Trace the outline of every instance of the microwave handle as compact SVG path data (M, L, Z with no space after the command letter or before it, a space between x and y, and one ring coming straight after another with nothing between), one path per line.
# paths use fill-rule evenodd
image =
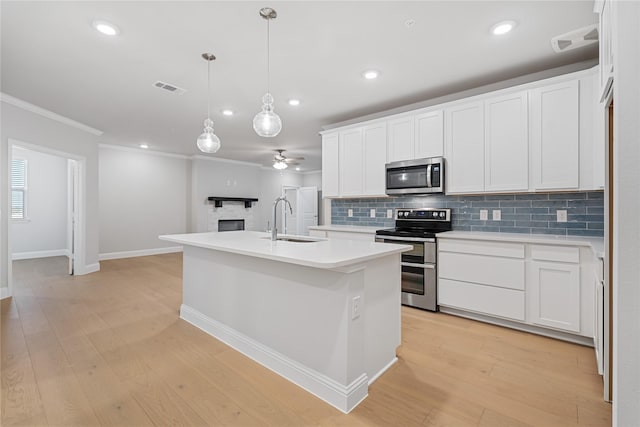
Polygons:
M426 184L427 188L431 188L432 186L432 176L431 178L432 165L430 164L428 165L427 166L427 180Z

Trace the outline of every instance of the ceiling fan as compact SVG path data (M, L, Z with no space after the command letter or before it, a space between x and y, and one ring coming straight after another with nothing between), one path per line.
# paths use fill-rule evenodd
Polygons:
M304 160L304 157L287 157L282 153L287 150L281 149L277 149L275 154L274 159L273 167L280 170L285 169L290 165L300 165L299 161Z

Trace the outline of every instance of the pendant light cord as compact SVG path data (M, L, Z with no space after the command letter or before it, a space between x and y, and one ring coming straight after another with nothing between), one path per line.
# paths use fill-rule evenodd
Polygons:
M267 93L270 93L270 22L271 18L268 18L267 21Z
M208 70L207 71L208 77L207 82L208 80L208 94L207 98L208 118L210 121L210 65L211 61L209 58L207 61L207 66Z

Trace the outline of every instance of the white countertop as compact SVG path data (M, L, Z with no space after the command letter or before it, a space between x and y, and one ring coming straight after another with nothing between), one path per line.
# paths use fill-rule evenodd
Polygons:
M596 237L568 236L531 234L509 233L487 232L459 231L450 231L438 233L438 239L444 238L459 239L482 240L541 244L558 245L587 246L592 248L598 258L604 258L604 238Z
M351 232L356 233L375 234L376 231L385 227L358 226L342 225L330 225L326 225L310 226L307 228L311 230L326 231L330 231Z
M270 233L250 231L231 231L221 233L217 232L165 235L159 236L159 239L180 244L273 260L293 264L325 269L333 269L347 266L377 258L410 250L412 247L407 245L380 243L364 241L310 238L306 236L288 236L314 241L308 242L270 241ZM288 235L279 235L280 238Z

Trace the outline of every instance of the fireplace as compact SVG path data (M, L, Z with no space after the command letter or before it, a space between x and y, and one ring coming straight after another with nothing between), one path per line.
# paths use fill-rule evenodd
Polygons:
M245 219L218 219L218 231L221 232L230 231L245 230Z

